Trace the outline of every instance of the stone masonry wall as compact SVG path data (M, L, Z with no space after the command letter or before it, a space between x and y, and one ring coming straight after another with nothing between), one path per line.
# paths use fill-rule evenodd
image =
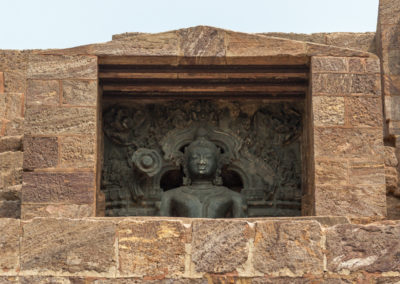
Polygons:
M103 218L72 219L58 218L37 218L27 221L12 219L0 219L0 253L0 283L398 283L400 279L400 222L390 221L365 225L350 224L346 218L325 218L288 218L256 220L226 220L186 219L182 220L128 218L123 219Z
M26 75L27 59L29 51L14 51L2 50L0 53L0 217L20 218L20 197L22 182L22 143L23 131Z

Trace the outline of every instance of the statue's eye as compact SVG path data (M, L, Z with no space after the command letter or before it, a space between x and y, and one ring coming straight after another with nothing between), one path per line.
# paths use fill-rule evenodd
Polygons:
M197 155L192 155L191 158L194 159L198 159L200 157Z

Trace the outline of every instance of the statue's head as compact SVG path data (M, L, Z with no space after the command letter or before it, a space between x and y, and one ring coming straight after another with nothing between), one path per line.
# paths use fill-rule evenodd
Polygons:
M220 176L221 169L220 160L220 151L216 145L207 138L206 131L200 128L196 136L196 139L185 148L184 159L184 171L186 178L184 183L187 185L191 183L191 181L196 180L208 180L213 182L214 184L218 185L222 184Z

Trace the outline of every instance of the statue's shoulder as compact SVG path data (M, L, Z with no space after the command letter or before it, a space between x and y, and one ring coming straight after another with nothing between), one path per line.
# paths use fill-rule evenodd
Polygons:
M181 187L176 188L168 190L168 191L163 192L163 196L167 197L174 196L174 195L183 193L184 189L186 188L185 186L181 186Z

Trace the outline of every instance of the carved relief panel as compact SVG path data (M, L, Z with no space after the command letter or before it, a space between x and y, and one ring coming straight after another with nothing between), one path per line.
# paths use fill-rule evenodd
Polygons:
M197 131L200 127L206 129L209 138L219 149L223 163L221 173L222 185L242 195L247 204L246 213L248 217L267 216L292 216L301 215L302 186L301 181L301 138L304 107L303 102L239 101L213 100L171 100L152 103L139 102L105 105L103 114L104 154L101 188L106 197L106 216L158 216L162 193L184 184L183 161L184 150L194 139Z

